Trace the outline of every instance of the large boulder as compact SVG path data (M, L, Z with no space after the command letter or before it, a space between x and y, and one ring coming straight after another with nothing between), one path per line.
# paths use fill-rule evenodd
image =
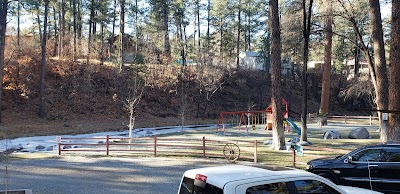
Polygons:
M353 139L366 139L370 138L370 136L368 130L364 127L359 127L361 128L357 128L353 130L349 133L348 138Z
M323 138L326 139L341 139L341 135L338 131L332 130L328 130L330 131L326 131L324 134Z

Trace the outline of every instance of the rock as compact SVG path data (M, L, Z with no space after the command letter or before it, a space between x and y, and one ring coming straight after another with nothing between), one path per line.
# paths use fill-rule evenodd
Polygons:
M298 143L297 144L297 145L304 146L308 146L312 145L312 143L308 141L302 141Z
M148 131L147 129L146 134L153 134L153 132L149 130Z
M330 131L326 131L324 134L323 139L341 139L341 135L338 131L332 130L328 130Z
M54 146L50 146L46 148L46 151L53 151L54 150Z
M45 148L45 147L41 145L37 145L39 146L36 146L36 150L44 150Z
M298 137L295 137L291 138L288 142L292 143L296 143L300 142L300 138Z
M63 149L71 149L73 147L69 146L63 146L62 150Z
M268 140L263 143L265 145L272 145L273 141L272 140Z
M349 133L348 138L353 139L367 139L369 138L369 134L368 130L364 127L359 127L361 128L357 128L353 130Z
M63 126L66 127L71 127L71 125L66 123L64 123Z

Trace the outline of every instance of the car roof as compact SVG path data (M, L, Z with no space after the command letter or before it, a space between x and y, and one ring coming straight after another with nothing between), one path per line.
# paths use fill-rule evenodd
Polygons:
M185 172L184 176L195 180L196 175L199 174L207 176L207 183L211 184L220 188L223 188L226 183L234 181L247 180L252 179L256 179L266 177L273 179L289 177L294 178L292 177L315 176L314 174L304 171L296 169L283 167L267 166L257 166L257 167L242 165L225 165L219 166L201 168L189 170Z
M400 143L398 142L388 142L384 144L376 144L363 146L362 148L376 148L387 147L385 148L390 147L388 148L393 147L400 148Z

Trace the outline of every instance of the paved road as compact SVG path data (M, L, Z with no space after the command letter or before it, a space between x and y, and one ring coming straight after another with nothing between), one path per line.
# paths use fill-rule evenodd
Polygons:
M27 159L11 161L7 166L9 178L6 178L5 167L5 162L0 162L0 190L5 189L7 184L9 189L21 189L23 188L32 189L33 193L48 194L78 194L83 193L87 194L94 193L117 193L148 194L172 194L177 192L181 176L185 170L199 167L226 164L225 160L182 159L158 158L133 159L129 158L77 156L64 156L60 158L46 159Z

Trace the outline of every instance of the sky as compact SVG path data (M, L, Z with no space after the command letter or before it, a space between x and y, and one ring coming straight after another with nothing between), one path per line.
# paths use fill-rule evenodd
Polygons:
M20 20L21 25L21 29L28 29L33 25L33 21L35 16L24 13L24 18L23 16ZM381 11L382 19L387 18L391 16L391 3L387 3L381 2ZM8 26L15 29L17 28L17 21L16 17L11 17L9 14L8 19L9 21ZM187 30L187 35L189 35L193 34L194 29L193 22L192 20L189 25L186 30ZM133 31L133 27L129 27L133 25L128 23L126 26L126 33L132 33ZM207 27L205 24L201 26L201 31L205 31ZM115 28L115 33L118 34L119 32L119 28ZM138 3L142 3L141 7L145 6L145 4L141 1ZM203 0L203 5L207 3ZM87 28L87 26L84 27Z

